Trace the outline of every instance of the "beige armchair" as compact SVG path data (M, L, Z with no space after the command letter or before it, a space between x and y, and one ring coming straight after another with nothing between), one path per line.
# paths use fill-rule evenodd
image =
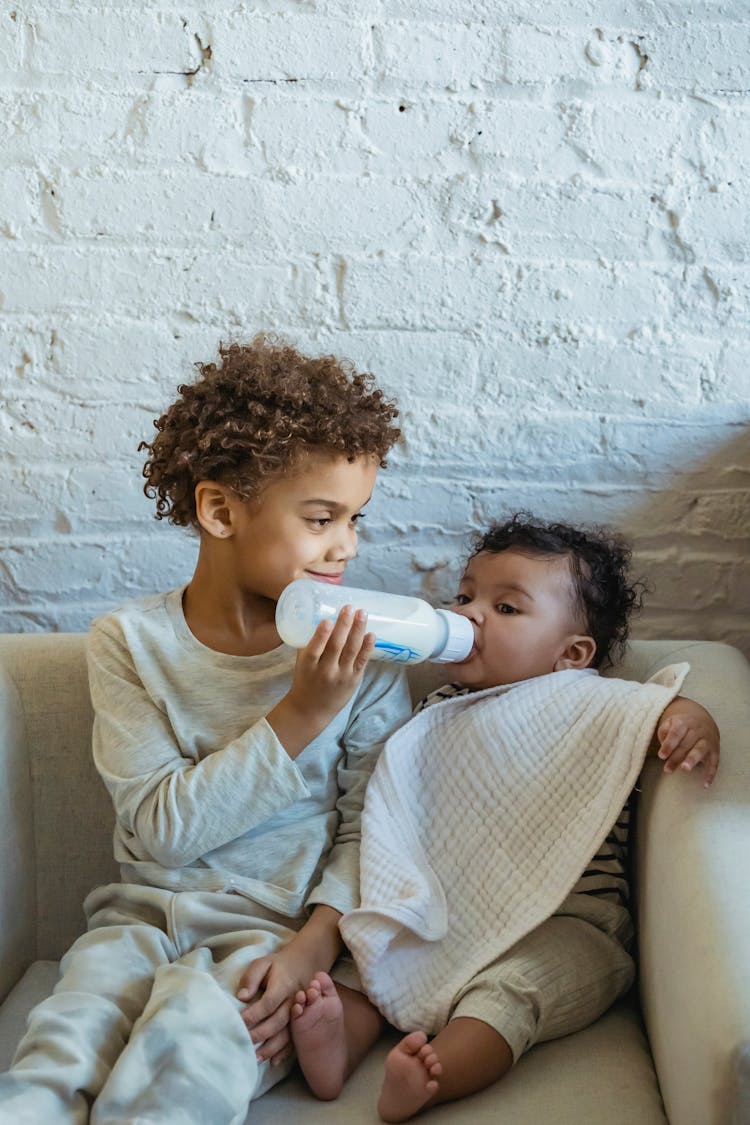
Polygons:
M722 768L713 789L705 792L695 776L661 777L656 762L645 769L637 819L635 873L640 950L639 990L583 1032L534 1048L501 1084L471 1099L431 1112L433 1122L580 1125L748 1125L750 1114L750 668L737 650L712 642L634 642L618 674L642 679L669 662L688 660L692 669L684 691L710 708L720 724L723 742ZM81 902L91 887L117 876L111 853L112 812L109 799L94 771L89 752L91 715L85 666L85 637L78 635L0 635L0 703L3 737L0 757L0 1068L7 1067L29 1011L55 984L58 958L83 928ZM395 1037L386 1036L335 1103L317 1103L294 1075L252 1106L247 1120L262 1125L292 1121L348 1125L377 1121L375 1103L384 1053ZM440 671L423 665L412 672L415 697L434 684Z

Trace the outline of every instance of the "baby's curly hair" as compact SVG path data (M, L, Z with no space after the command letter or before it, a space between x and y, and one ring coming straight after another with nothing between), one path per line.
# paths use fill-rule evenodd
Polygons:
M628 637L631 615L641 609L643 596L649 588L642 580L631 580L629 574L632 552L620 534L603 527L577 527L562 523L544 522L525 512L519 512L507 521L493 524L486 531L475 536L470 558L482 552L498 553L511 549L536 557L568 556L575 594L575 607L585 621L588 633L595 640L596 650L591 666L597 668L612 663L614 655L622 653Z
M219 363L197 363L201 375L195 383L179 385L179 399L153 424L158 432L152 442L142 441L138 448L149 453L143 469L145 495L156 500L156 519L166 518L175 525L198 527L194 497L195 487L200 480L218 480L230 486L243 500L254 498L270 480L290 470L306 450L340 454L351 460L369 453L384 467L386 454L400 436L397 407L375 386L373 376L357 372L350 362L327 356L312 359L276 337L261 333L248 344L219 345Z

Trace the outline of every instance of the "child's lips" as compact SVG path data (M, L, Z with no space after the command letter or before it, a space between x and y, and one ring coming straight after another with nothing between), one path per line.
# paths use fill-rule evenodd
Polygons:
M343 571L335 573L324 573L308 570L307 573L314 581L318 581L330 584L341 584L343 577Z

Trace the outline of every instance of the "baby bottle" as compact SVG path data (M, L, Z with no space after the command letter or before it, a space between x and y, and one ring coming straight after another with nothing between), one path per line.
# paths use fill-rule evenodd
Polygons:
M452 612L433 608L422 599L376 591L336 586L307 579L298 579L288 585L279 598L276 611L276 627L283 641L293 647L300 648L308 644L318 623L325 619L335 619L343 606L348 605L367 612L367 631L375 634L376 640L372 659L415 665L426 660L437 662L453 662L463 660L470 653L474 640L473 627L468 619Z

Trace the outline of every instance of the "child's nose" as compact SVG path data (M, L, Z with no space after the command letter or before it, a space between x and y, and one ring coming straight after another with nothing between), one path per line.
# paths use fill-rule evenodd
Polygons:
M348 561L356 557L357 553L358 537L357 530L353 527L348 527L340 531L336 537L327 553L328 557L337 561L346 560Z

